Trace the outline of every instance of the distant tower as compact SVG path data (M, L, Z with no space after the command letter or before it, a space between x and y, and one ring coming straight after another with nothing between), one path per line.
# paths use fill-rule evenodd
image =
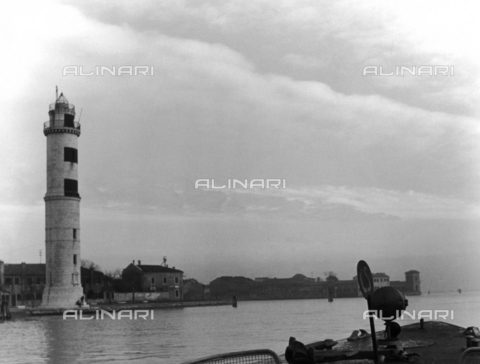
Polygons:
M46 211L46 284L43 295L42 306L48 308L72 308L83 295L81 284L80 241L80 197L78 191L78 138L80 134L80 124L74 121L75 113L75 106L70 104L62 93L49 108L49 120L44 125L44 133L47 138L47 191L44 198Z
M409 292L414 293L420 294L421 293L420 280L420 272L415 270L411 270L407 272L405 272L406 280L406 285Z

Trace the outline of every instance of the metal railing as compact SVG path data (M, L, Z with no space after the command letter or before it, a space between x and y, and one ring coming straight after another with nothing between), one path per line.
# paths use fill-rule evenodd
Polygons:
M57 120L55 121L48 121L44 123L44 130L46 130L52 128L52 129L59 128L72 128L77 130L81 130L81 126L79 122L66 122L63 120Z
M275 352L267 349L259 349L257 350L250 350L238 352L225 353L186 362L182 364L282 364L280 359Z
M467 348L461 355L459 360L459 364L476 364L480 363L480 348L478 347L470 347L472 348Z

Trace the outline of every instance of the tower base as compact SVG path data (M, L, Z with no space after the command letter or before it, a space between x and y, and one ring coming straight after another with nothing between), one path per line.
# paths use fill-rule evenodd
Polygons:
M83 290L81 286L65 287L45 287L40 308L48 308L57 309L55 308L70 309L86 308L89 307L84 299L80 306L76 303L83 300L80 299L84 296Z

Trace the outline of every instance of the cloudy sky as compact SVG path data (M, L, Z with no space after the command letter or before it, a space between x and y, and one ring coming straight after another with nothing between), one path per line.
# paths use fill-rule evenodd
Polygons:
M55 101L55 85L75 106L83 130L79 142L79 191L82 197L81 214L82 257L96 262L105 270L125 266L135 258L145 264L159 264L166 255L170 264L206 284L221 275L288 277L297 273L323 277L325 271L334 270L342 280L355 276L357 260L366 259L373 272L386 272L394 280L403 280L405 270L420 270L423 290L480 289L479 277L480 239L480 125L479 88L480 28L475 1L409 1L395 2L240 0L168 1L9 2L0 4L0 37L2 46L0 102L0 258L8 263L39 262L39 249L44 250L44 195L46 191L46 139L41 129L48 116L48 105ZM285 189L194 189L197 179L213 179L219 186L229 179L285 179ZM450 66L448 74L362 75L365 66L382 67L383 73L395 71L396 67ZM96 67L147 66L154 70L146 75L95 75ZM79 73L63 75L65 66L74 67Z

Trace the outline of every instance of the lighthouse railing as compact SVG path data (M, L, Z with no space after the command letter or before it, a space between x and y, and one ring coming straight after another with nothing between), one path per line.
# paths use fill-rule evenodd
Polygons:
M66 128L64 127L80 130L81 126L79 122L72 122L61 120L58 120L54 121L48 121L44 123L44 130L58 128Z

